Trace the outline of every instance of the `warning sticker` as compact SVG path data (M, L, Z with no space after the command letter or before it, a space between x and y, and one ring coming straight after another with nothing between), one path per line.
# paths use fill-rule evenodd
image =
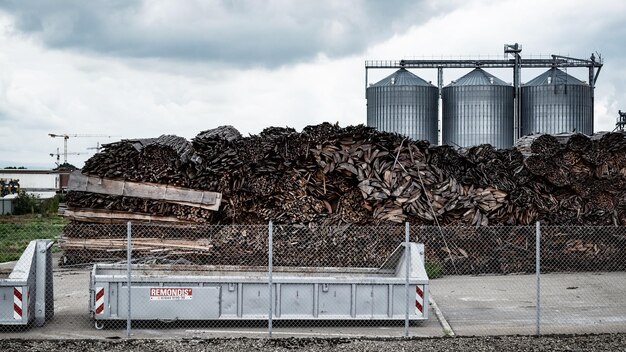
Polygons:
M150 288L150 300L191 300L193 296L192 288Z

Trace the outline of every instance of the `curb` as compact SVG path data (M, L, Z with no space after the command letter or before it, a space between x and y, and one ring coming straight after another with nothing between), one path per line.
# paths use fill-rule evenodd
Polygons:
M440 323L443 330L445 336L450 337L455 337L456 335L451 327L443 315L442 311L440 309L434 299L433 299L431 295L429 298L429 302L433 309L436 316Z

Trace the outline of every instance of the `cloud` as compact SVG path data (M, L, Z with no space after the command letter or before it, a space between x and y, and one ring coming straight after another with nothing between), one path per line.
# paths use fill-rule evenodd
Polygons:
M0 3L0 8L16 18L16 27L19 32L36 38L50 48L68 49L120 57L157 58L192 61L225 62L234 65L273 67L296 62L312 60L320 54L334 58L361 52L371 44L384 40L396 33L423 22L449 5L433 4L425 1L397 0L390 1L360 0L343 1L323 0L292 1L288 0L206 1L132 0L102 1L9 0Z
M241 69L237 67L221 68L217 71L209 70L210 66L174 60L167 65L144 59L130 60L112 59L106 56L83 55L74 51L50 50L31 37L24 40L0 31L0 44L5 50L0 54L0 122L4 127L0 145L4 153L2 159L15 165L21 161L54 164L49 154L64 146L61 139L48 137L47 133L90 134L118 135L124 138L155 137L164 134L175 134L190 139L200 131L231 123L244 134L257 133L268 126L288 126L300 129L309 124L339 121L342 125L363 123L365 112L362 77L363 59L352 57L333 59L320 55L308 62L269 69ZM86 148L113 141L107 138L71 138L68 142L69 152L87 152ZM12 28L14 19L0 13L0 28ZM80 166L89 155L69 156L70 163Z
M517 42L523 45L522 57L529 58L548 58L551 53L587 59L594 52L599 52L605 60L595 88L595 131L613 130L618 109L626 110L626 90L623 85L626 80L626 50L623 45L623 39L626 35L626 26L622 25L626 10L626 2L618 0L604 1L593 6L582 0L555 0L548 4L543 0L511 1L491 1L475 0L433 19L403 34L371 47L368 51L369 59L398 59L415 53L447 59L474 58L479 57L495 59L503 59L503 44ZM456 79L470 70L444 70L444 85ZM492 73L508 82L513 80L512 69L487 69ZM570 68L568 73L584 81L589 81L587 68ZM522 81L527 82L547 69L523 69ZM416 74L425 79L437 82L437 70L415 70ZM375 82L389 73L372 73L370 82Z
M202 130L230 123L244 133L257 133L269 126L301 127L326 121L343 125L365 123L366 107L363 63L367 59L432 58L477 57L503 58L502 44L516 41L524 45L523 57L555 53L585 58L597 50L606 59L596 89L596 130L612 129L618 109L626 110L626 53L621 44L626 34L626 27L622 26L626 2L614 1L591 7L584 1L558 0L549 4L539 0L517 1L476 0L443 4L439 1L418 2L352 1L252 1L246 2L134 1L0 1L0 122L4 126L0 138L3 160L53 164L50 154L63 145L62 140L48 137L46 133L112 134L130 138L176 134L190 139ZM110 139L74 138L68 144L70 152L80 152ZM444 84L463 75L470 70L445 70ZM414 70L420 77L437 82L437 70ZM488 70L508 82L513 81L510 70ZM369 82L375 82L391 72L370 70ZM569 69L568 73L587 81L585 69ZM527 81L543 71L523 71L522 80ZM70 156L70 161L80 166L88 156Z

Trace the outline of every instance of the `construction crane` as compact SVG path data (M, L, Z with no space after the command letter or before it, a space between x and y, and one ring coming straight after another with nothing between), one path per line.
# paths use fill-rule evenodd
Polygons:
M69 138L80 137L103 137L107 138L120 137L120 136L109 135L91 134L58 134L50 133L48 134L50 137L57 138L63 138L64 140L64 153L63 151L64 159L64 163L67 163L67 154L68 156L67 147L67 143ZM74 155L76 154L71 154Z
M105 147L101 146L99 142L98 141L96 147L88 147L85 149L90 150L96 150L96 153L101 152L99 151Z
M56 153L50 153L49 155L52 157L56 156L56 165L59 166L60 166L60 158L61 152L60 154L59 149L58 147ZM65 158L67 158L67 155L85 155L90 153L84 152L86 153L76 152L67 152L65 153L64 154ZM67 163L67 160L64 162Z

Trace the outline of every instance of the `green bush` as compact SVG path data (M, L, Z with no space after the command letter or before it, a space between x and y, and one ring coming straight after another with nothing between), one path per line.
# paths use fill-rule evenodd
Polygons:
M436 262L426 261L425 264L425 269L429 279L433 279L441 277L443 277L443 271L442 266L440 263Z
M39 199L23 191L20 191L16 200L14 211L14 215L39 214L44 216L57 215L59 203L60 199L59 196L47 199Z
M40 202L40 213L44 216L56 215L58 213L58 209L60 200L59 196L54 196L53 198L45 199Z
M14 215L18 215L35 214L36 210L38 210L38 201L36 197L32 195L30 195L24 191L20 191L16 200L14 208Z

